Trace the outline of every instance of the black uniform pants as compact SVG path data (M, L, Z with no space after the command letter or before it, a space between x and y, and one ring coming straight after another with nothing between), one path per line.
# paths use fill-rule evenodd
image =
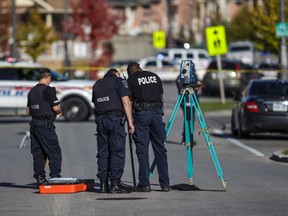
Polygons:
M97 148L98 152L97 154L98 162L97 160L98 168L98 172L97 177L101 179L106 179L108 178L112 180L121 179L124 171L125 161L125 152L126 134L124 125L121 124L121 117L114 115L96 115L97 133Z
M163 112L161 108L149 108L149 109L134 113L133 118L134 116L135 133L132 135L136 145L136 151L139 164L139 185L145 187L150 186L149 177L150 166L149 163L149 144L151 140L151 142L154 153L157 169L159 176L159 182L161 187L169 186L168 166L166 149L164 144L166 137L165 126L163 122L162 117Z
M45 168L46 160L49 159L50 176L51 178L60 176L61 170L62 158L61 149L59 145L58 138L55 129L54 124L49 128L44 120L40 120L32 119L32 122L30 124L31 149L31 152L33 156L34 178L45 177Z

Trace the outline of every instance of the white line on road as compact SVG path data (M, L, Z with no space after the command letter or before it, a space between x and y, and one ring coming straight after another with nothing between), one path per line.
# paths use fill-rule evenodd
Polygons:
M247 146L238 140L231 138L225 138L229 141L235 145L248 151L259 157L264 157L264 154L255 149L251 148L252 147Z
M250 147L244 144L238 140L233 138L226 138L227 140L233 144L250 152L259 157L264 157L265 155L257 150ZM215 129L214 132L216 134L223 134L223 131L221 130Z

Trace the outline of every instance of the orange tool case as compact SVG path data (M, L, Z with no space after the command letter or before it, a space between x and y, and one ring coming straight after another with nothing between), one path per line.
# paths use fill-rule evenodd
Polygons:
M79 192L86 191L93 191L94 189L94 179L84 179L66 178L59 178L55 179L50 179L48 183L45 183L38 185L40 194L66 194Z

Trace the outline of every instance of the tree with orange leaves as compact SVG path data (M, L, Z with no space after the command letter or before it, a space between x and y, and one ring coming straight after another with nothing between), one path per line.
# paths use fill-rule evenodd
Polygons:
M12 23L12 16L11 5L12 1L8 0L1 0L0 5L0 17L1 15L0 22L0 58L5 57L5 55L9 55L10 53L9 41L9 37L11 36L9 32L9 28L11 27Z
M92 54L92 58L89 65L94 67L101 66L107 66L111 62L114 52L113 45L107 41L119 32L120 25L124 22L125 18L124 15L117 12L108 4L106 0L82 0L77 3L72 3L76 1L69 0L70 6L73 9L73 13L65 28L66 32L80 38L84 41L91 44ZM102 49L102 53L100 57L96 56L95 51L100 48ZM96 79L95 72L90 74L90 79Z

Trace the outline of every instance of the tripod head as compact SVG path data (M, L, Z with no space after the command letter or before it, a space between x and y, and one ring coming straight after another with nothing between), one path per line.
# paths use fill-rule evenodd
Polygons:
M179 84L185 86L189 85L196 84L197 80L195 72L194 62L193 64L192 60L182 60L181 62L180 71L180 75Z
M178 84L179 92L181 88L182 89L193 88L194 90L198 90L202 88L202 86L197 79L197 74L196 76L194 64L192 61L193 60L182 60L181 62L180 69L180 73L177 80Z

